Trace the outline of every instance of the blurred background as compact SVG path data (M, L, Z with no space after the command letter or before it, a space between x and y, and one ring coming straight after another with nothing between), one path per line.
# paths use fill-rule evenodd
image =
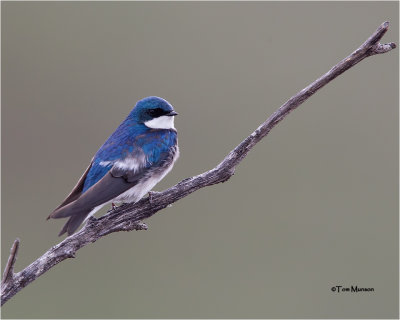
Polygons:
M113 234L80 250L76 258L63 262L21 291L1 309L4 318L398 318L398 92L399 48L387 54L370 57L329 84L282 122L250 152L229 182L205 188L183 199L147 220L149 231ZM46 217L68 194L98 148L126 116L137 101L145 96L156 95L171 101L179 115L175 123L179 133L181 156L174 169L154 190L161 191L186 178L210 169L290 97L320 76L364 42L382 22L389 20L391 28L383 40L398 42L398 2L392 2L74 2L2 2L2 271L14 238L20 237L21 245L16 267L18 272L62 239L56 237L66 220L45 221ZM375 288L373 293L333 293L330 288L336 285Z

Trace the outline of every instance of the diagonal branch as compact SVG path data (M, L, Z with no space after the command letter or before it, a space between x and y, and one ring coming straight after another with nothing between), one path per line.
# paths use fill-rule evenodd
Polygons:
M14 275L13 271L19 240L15 242L4 274L1 286L1 306L23 288L63 260L75 257L76 251L108 234L119 231L146 230L147 226L140 222L171 204L201 188L226 181L234 174L236 167L246 156L251 149L264 137L268 134L270 130L307 99L332 80L367 57L388 52L396 47L395 43L380 44L379 42L389 28L389 22L384 22L359 48L332 68L325 74L292 97L277 110L249 136L227 155L219 165L212 169L199 175L185 179L174 186L162 192L152 192L148 198L143 199L136 203L123 205L98 219L92 217L82 229L51 248L39 258L23 270Z

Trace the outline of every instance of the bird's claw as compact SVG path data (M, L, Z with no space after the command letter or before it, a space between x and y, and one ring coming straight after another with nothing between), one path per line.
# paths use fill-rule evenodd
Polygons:
M122 204L118 206L113 203L111 203L111 209L107 211L107 213L111 213L118 209L123 207L127 205L129 203L122 203Z

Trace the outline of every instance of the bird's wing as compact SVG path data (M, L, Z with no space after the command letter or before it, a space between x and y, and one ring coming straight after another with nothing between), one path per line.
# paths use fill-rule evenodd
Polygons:
M78 199L76 204L83 208L92 208L109 201L126 191L135 186L141 178L147 174L151 169L147 166L134 171L132 170L118 168L115 164L106 175L96 183Z
M79 180L70 193L65 199L54 211L76 200L81 194L84 186L85 180L93 164L93 157L89 165Z
M108 202L136 185L140 179L151 172L155 168L160 166L171 156L169 152L170 148L176 143L176 132L156 133L153 134L161 135L164 134L169 139L155 139L158 145L154 145L154 142L149 142L136 150L136 156L116 161L105 175L77 197L75 201L71 201L63 206L60 207L50 214L49 218L62 218L77 215L87 215L93 209L98 206ZM92 163L92 170L96 168L96 163ZM142 157L144 151L147 157Z
M90 210L113 199L124 192L136 185L139 179L145 175L150 169L145 167L140 170L133 172L130 170L123 170L118 168L114 165L102 178L85 192L79 196L79 194L75 201L71 201L67 204L56 209L49 217L52 218L62 218L70 216Z

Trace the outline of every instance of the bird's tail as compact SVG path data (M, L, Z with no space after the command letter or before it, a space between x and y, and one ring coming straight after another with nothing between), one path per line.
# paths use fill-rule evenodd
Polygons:
M85 219L88 215L90 212L89 210L88 212L79 214L74 214L76 215L71 216L60 232L58 236L60 236L67 232L68 236L74 233Z
M49 215L47 219L54 218L56 219L61 218L70 217L66 224L64 226L59 235L60 236L66 233L70 235L74 233L89 214L93 208L83 208L73 202L72 203L56 209Z

